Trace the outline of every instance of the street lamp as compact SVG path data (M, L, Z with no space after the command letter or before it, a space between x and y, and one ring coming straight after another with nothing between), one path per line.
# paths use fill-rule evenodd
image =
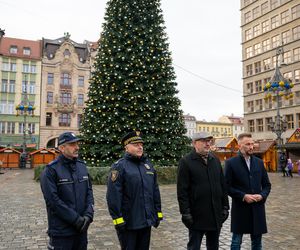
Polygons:
M277 143L277 167L279 166L279 162L280 156L283 152L283 140L281 136L287 129L287 122L280 115L280 101L283 97L287 100L293 98L293 94L291 90L294 86L294 83L290 82L292 81L284 78L280 71L278 63L278 59L280 55L283 55L283 46L279 46L276 50L276 59L275 72L273 76L269 82L264 86L265 98L266 100L269 99L277 102L277 113L274 121L270 122L270 127L272 131L276 134L277 138L276 137Z
M26 146L27 135L26 137L27 132L30 133L29 128L28 130L26 129L27 125L27 115L34 116L34 113L35 107L30 104L29 101L27 91L27 75L25 75L24 80L24 88L22 88L23 90L23 97L21 102L16 108L17 112L17 116L22 115L23 115L24 122L23 123L23 136L22 153L20 157L20 168L26 168L26 164L27 154L26 150L27 144Z
M5 30L2 30L0 27L0 43L1 45L1 41L3 37L5 34ZM1 170L2 166L2 162L0 161L1 166L0 167L0 174L4 174Z

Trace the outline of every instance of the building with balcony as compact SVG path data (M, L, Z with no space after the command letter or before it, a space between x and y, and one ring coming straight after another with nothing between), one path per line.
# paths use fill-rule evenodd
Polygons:
M197 121L196 124L196 128L197 132L200 132L205 131L210 133L215 138L231 137L233 136L232 131L233 133L232 125L233 127L232 123L222 122L217 122L211 121L213 122L201 121Z
M264 99L264 87L274 74L276 62L276 49L283 44L283 53L279 58L280 70L284 77L291 80L295 85L293 89L294 98L286 100L281 97L279 101L280 113L283 119L287 121L287 130L282 136L285 142L291 135L295 129L300 126L300 4L299 0L241 0L241 18L243 73L244 111L244 122L245 130L252 133L255 140L275 139L276 135L272 131L272 121L275 121L277 103L269 99Z
M232 133L235 138L237 138L239 134L243 133L244 131L244 119L243 117L235 116L232 114L229 116L223 115L225 116L220 117L218 121L224 123L231 123L232 125Z
M60 134L66 131L71 131L78 134L87 95L91 70L90 49L88 42L82 43L76 43L70 39L70 36L67 32L64 37L53 40L42 38L42 74L41 109L40 142L41 147L57 147L57 139Z
M26 137L26 142L27 146L39 148L40 106L41 69L41 41L36 41L4 37L0 41L0 123L0 146L12 146L19 147L23 142L23 135L25 129ZM19 105L30 105L35 108L34 116L26 115L26 124L24 121L24 116L22 112L17 117L16 107ZM25 93L26 89L28 99L28 103L24 104Z

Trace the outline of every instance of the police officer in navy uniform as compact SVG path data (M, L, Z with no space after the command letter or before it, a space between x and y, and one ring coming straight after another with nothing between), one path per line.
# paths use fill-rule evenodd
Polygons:
M163 218L161 210L161 204L160 193L157 181L157 174L152 164L143 153L143 140L139 131L133 131L123 136L122 143L126 150L124 157L112 165L107 188L107 201L110 214L113 220L122 250L148 250L150 244L151 226L158 227L160 222Z
M58 137L58 144L61 155L56 159L47 165L41 176L41 187L44 197L46 203L48 219L48 233L50 240L47 249L80 250L87 249L87 231L90 224L93 220L94 208L93 210L94 202L92 187L91 183L85 163L78 159L78 155L79 147L78 143L80 140L73 132L65 132Z

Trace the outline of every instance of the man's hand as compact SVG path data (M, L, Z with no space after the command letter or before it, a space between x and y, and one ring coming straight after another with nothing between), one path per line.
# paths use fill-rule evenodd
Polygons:
M121 224L115 225L115 229L116 229L118 233L122 233L126 231L126 228L125 223L123 223Z
M85 232L87 231L89 226L91 222L91 219L87 216L82 217L84 218L84 222L80 230L80 233Z
M184 225L188 228L189 228L191 227L193 223L193 219L191 214L182 214L182 221Z
M248 203L250 204L251 203L256 202L256 200L254 196L255 195L249 194L245 194L245 195L243 200Z
M262 200L263 199L262 195L258 194L254 194L253 197L255 198L256 202L258 202Z
M85 217L79 216L76 221L74 225L76 229L76 230L80 232L81 229L84 224L85 220L84 218Z
M160 223L160 220L159 219L157 220L156 221L154 225L155 228L159 228L158 227Z

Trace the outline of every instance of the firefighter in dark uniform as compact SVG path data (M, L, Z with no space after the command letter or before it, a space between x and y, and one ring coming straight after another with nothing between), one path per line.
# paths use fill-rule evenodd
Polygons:
M90 224L93 220L94 208L93 210L94 202L93 193L91 183L85 163L78 159L79 146L77 141L81 140L71 132L65 132L59 136L58 141L59 148L61 155L56 159L47 165L41 176L41 187L46 204L48 219L48 231L49 239L48 249L79 250L87 249L87 231Z
M106 195L109 211L116 229L122 250L148 250L150 244L151 226L158 227L160 222L163 218L161 210L161 202L159 189L157 181L157 175L153 166L143 153L143 141L139 131L134 131L125 135L122 140L126 152L123 158L122 158L112 165L108 183L107 195Z

